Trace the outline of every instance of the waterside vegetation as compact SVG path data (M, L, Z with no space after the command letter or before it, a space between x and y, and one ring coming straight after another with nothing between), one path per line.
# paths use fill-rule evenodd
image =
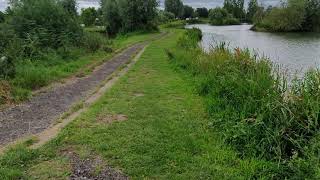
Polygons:
M178 41L177 48L167 52L172 62L185 71L193 75L197 84L197 91L199 95L203 96L206 102L208 112L212 119L211 124L213 132L219 130L226 143L232 145L238 152L240 157L253 158L270 161L273 165L260 173L269 178L284 179L318 179L319 175L320 156L319 152L320 84L320 73L317 69L309 71L303 79L295 79L289 87L286 79L268 59L261 59L251 54L249 50L243 50L239 49L231 50L223 43L215 47L209 52L204 52L198 48L198 42L201 37L201 30L194 29L186 32Z

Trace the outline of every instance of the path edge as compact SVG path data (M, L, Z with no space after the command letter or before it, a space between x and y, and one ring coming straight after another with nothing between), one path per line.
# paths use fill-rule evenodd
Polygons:
M39 148L47 143L57 137L61 130L72 122L83 113L87 111L89 107L99 100L108 90L112 88L115 83L118 82L121 77L123 77L140 58L145 51L145 49L151 44L149 43L143 47L137 54L135 54L130 62L120 67L114 72L110 76L106 77L106 80L94 90L88 97L81 101L76 103L71 107L69 111L65 112L61 117L57 119L57 123L53 125L45 130L39 133L20 138L10 143L0 147L0 155L2 155L8 150L13 147L26 141L31 140L35 142L28 148L35 149Z

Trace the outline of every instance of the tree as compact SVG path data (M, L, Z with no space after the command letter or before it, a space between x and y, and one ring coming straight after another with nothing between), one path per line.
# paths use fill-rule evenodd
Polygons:
M207 8L203 7L204 8L197 8L196 11L199 16L199 17L204 18L208 18L209 14L209 12Z
M109 35L114 35L120 31L122 25L122 21L119 10L119 5L117 0L102 0L101 3L101 8L103 16L104 23L106 27L106 29Z
M181 17L183 13L183 8L184 10L183 4L181 0L165 0L165 11L170 12L174 14L175 14L176 17Z
M228 13L228 11L226 9L218 7L219 8L212 9L209 11L209 15L210 23L213 25L233 25L240 24L239 20L233 17L232 14Z
M236 18L241 20L242 22L245 18L244 1L245 0L225 0L224 3L224 9L225 9Z
M303 30L303 23L305 22L306 10L306 1L304 0L288 0L287 4L283 4L283 6L282 7L278 7L272 8L272 10L265 16L261 22L261 23L257 24L259 28L259 26L267 30L272 31L278 31L282 32L293 31L299 31Z
M5 14L4 13L0 11L0 23L3 23L5 20Z
M157 15L157 8L158 4L157 0L102 0L101 4L103 8L102 7L105 22L107 29L110 34L117 34L120 30L124 32L129 32L137 30L146 30L155 28L155 19Z
M90 8L86 8L81 10L81 19L83 23L87 26L91 26L95 24L97 17L98 19L98 14L95 8L91 7Z
M308 0L306 4L306 12L305 21L302 26L305 31L316 31L320 32L320 0Z
M194 10L191 6L185 5L183 9L183 17L186 18L192 18L194 14Z
M254 16L257 12L259 9L258 1L256 0L250 0L249 5L248 3L247 17L246 17L248 22L252 23L253 21Z
M211 24L218 25L223 25L223 20L227 18L228 16L228 11L226 9L222 8L218 8L220 7L213 9L210 10L209 16Z
M125 32L129 32L137 30L145 30L154 29L155 27L154 21L157 15L157 10L158 4L157 0L122 0L121 6L120 4L123 24L123 27L122 27Z
M77 15L77 4L76 0L60 0L60 2L62 6L70 15L75 16Z
M170 21L174 20L175 16L174 14L166 11L160 10L158 13L157 17L158 23L166 23Z

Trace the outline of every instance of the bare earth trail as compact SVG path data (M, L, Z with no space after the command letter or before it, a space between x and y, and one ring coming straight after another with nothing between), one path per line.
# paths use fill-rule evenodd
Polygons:
M39 94L23 104L6 109L0 111L0 147L20 138L40 133L42 132L51 126L65 113L69 111L72 106L87 98L91 94L106 80L121 67L130 62L135 55L148 45L149 41L138 43L126 49L94 70L91 74L83 78L79 78L74 81ZM166 33L163 33L155 37L151 40L158 39Z

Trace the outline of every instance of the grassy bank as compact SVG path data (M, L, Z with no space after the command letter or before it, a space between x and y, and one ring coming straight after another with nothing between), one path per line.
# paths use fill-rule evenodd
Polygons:
M111 58L115 53L128 46L138 42L146 40L157 33L132 33L125 35L120 35L113 39L109 39L103 34L95 32L88 32L88 38L84 47L82 46L71 48L64 52L54 51L43 54L37 58L29 59L23 59L23 61L17 61L15 67L16 75L12 78L7 78L0 80L0 104L8 104L22 101L30 97L33 91L48 85L53 82L60 81L73 75L82 76L91 71L94 67Z
M70 151L77 154L83 159L101 157L109 165L120 170L134 179L194 179L198 178L209 179L242 179L267 178L267 173L261 174L272 167L273 163L251 158L239 158L238 153L224 143L221 135L214 130L212 120L208 117L204 103L204 99L195 94L195 83L193 77L177 68L169 61L165 49L175 49L178 38L184 31L178 30L164 39L153 42L147 49L135 66L101 99L86 112L61 132L58 138L38 150L27 150L25 145L12 149L0 158L0 179L6 179L24 177L46 179L63 179L71 175L71 163L67 155Z
M212 120L213 130L217 128L227 144L231 144L241 157L266 160L274 165L261 174L268 175L273 178L284 179L319 179L319 128L320 90L319 71L315 70L309 72L304 79L294 80L289 88L285 79L271 63L268 59L260 59L250 54L250 50L243 50L239 49L231 50L224 44L220 44L207 53L198 48L198 42L201 38L200 30L195 29L187 32L179 39L177 47L168 51L168 55L177 66L193 75L197 83L197 92L205 98L208 111Z

